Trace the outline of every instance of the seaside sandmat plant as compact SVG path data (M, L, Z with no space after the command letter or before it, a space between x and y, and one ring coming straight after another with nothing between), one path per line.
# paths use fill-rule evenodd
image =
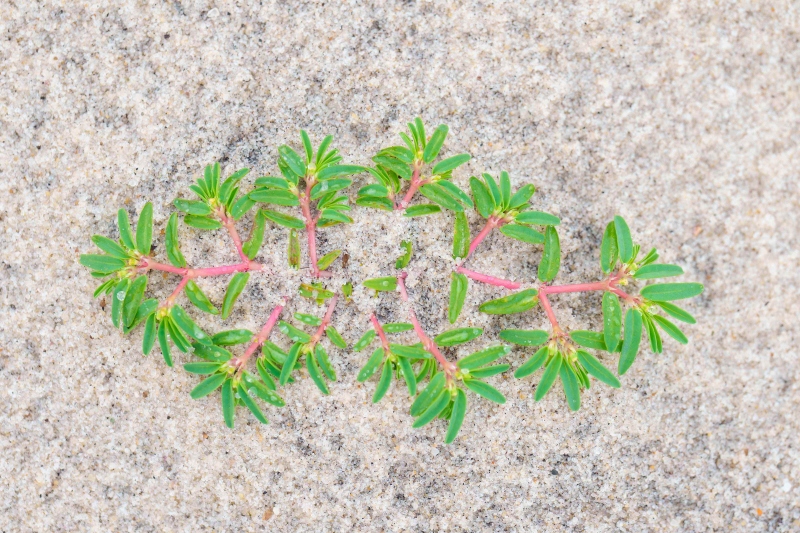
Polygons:
M591 388L591 377L615 388L634 362L645 334L654 353L662 353L662 331L682 344L688 339L671 319L693 325L695 318L672 302L699 295L704 287L698 283L654 283L632 291L644 281L681 275L683 271L678 265L658 264L655 248L643 255L625 220L618 216L606 226L600 246L600 281L566 285L554 285L562 261L557 216L532 209L533 184L527 184L512 192L509 173L469 178L470 195L453 183L453 172L470 159L468 153L439 158L449 130L442 124L426 137L424 123L417 117L400 136L405 145L385 147L372 158L373 168L345 164L328 135L315 150L308 134L301 130L301 151L284 144L278 148L280 176L257 177L254 189L246 193L241 183L250 171L241 168L223 180L219 163L207 166L202 177L189 187L197 199L176 199L173 204L180 213L171 213L164 230L166 263L156 261L151 251L153 236L153 204L147 203L140 209L134 232L126 209L118 211L116 239L95 234L91 239L103 253L81 255L80 262L102 281L93 296L110 295L112 324L126 334L143 325L143 354L148 355L157 344L167 365L172 367L174 349L198 360L183 364L186 371L203 377L190 393L195 400L219 391L224 422L232 428L237 406L245 407L259 422L268 423L259 401L279 408L285 404L281 395L287 385L307 375L325 396L337 375L328 350L347 350L348 342L331 324L337 305L350 300L355 282L373 291L397 294L409 321L381 324L374 312L369 319L369 329L351 348L358 353L380 340L356 378L362 383L377 375L373 403L382 400L394 381L402 382L411 399L409 410L416 428L440 418L447 420L445 442L453 442L463 425L469 393L501 405L506 397L488 381L511 368L502 361L516 345L533 353L513 374L519 380L544 369L534 393L538 402L560 379L570 410L579 410L582 391ZM406 217L433 215L447 209L455 218L453 238L453 270L450 276L448 319L454 325L460 317L470 282L487 284L514 292L479 306L480 313L511 314L541 309L550 322L550 330L502 329L496 342L451 362L441 350L474 341L485 333L481 328L457 327L429 337L417 317L404 280L414 255L410 238L399 243L403 253L395 262L396 275L349 281L339 288L330 286L330 272L342 250L332 250L318 257L316 232L332 225L350 223L363 207L401 212ZM281 318L293 297L282 296L259 331L230 329L211 334L202 330L179 301L183 294L196 311L227 319L251 277L267 270L257 259L268 225L272 231L288 231L287 264L305 275L296 293L326 309L320 316L295 311L292 322ZM471 270L465 266L495 229L503 236L543 250L536 279L526 284ZM188 266L179 244L180 223L201 230L227 232L239 261L234 263L200 268ZM603 331L564 331L556 317L549 300L561 293L602 291ZM176 288L162 301L146 297L149 274L155 270L177 278ZM197 281L216 276L230 277L223 300L216 305L203 291ZM354 213L346 192L358 174L376 180L359 188ZM236 224L255 207L253 221L246 241L240 237ZM299 232L305 232L309 267L302 270ZM604 358L617 360L617 376L591 352L607 352ZM485 221L477 236L470 237L470 214ZM276 327L286 340L270 340ZM406 342L389 342L393 335L405 335Z

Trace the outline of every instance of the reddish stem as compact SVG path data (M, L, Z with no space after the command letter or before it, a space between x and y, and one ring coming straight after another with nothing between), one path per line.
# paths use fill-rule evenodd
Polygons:
M249 263L250 260L243 251L242 242L240 237L236 229L233 218L228 216L225 212L225 208L221 206L218 212L218 216L226 229L233 242L237 252L243 263Z
M318 262L316 244L316 232L317 218L312 216L311 207L311 191L317 180L311 175L306 178L306 192L300 194L300 204L303 216L306 222L306 229L309 257L312 276L316 278L329 277L329 274L321 271L318 266Z
M144 270L154 270L167 272L187 277L191 279L202 277L210 277L223 275L240 272L264 270L263 265L251 261L230 265L196 269L181 267L175 267L171 265L162 264L143 257L137 268Z
M561 293L582 292L601 290L608 290L610 284L609 280L601 282L577 284L572 284L556 286L542 286L539 290L540 293L555 294Z
M187 284L191 279L187 274L181 280L179 284L171 294L160 307L164 308L168 308L172 306L174 302L184 289Z
M243 368L248 360L265 341L269 338L270 334L288 301L288 297L283 297L280 303L274 308L265 324L254 340L251 343L243 355L237 358L231 363L238 371Z
M476 281L502 287L509 289L517 289L521 287L521 284L516 282L495 277L470 270L460 266L456 268L456 272L460 273Z
M558 323L557 319L548 299L546 292L539 291L539 302L541 306L545 312L552 326L553 332L555 336L561 336L563 332Z
M413 197L420 187L425 184L425 181L419 179L421 168L421 163L415 163L413 174L411 178L409 188L400 203L395 206L395 209L399 210L406 209L410 203Z
M317 331L310 341L310 344L312 347L316 345L322 337L328 325L330 324L333 313L335 309L338 298L338 295L334 295L331 299L326 312L320 325Z
M387 337L380 323L374 313L372 313L370 318L374 329L381 341L384 351L388 353L390 349Z
M467 255L462 262L462 265L467 260L486 237L490 234L493 229L502 225L496 217L493 215L488 218L484 227L472 241L470 244L469 250Z
M441 352L433 340L429 338L423 329L417 318L413 309L409 304L408 315L410 320L418 337L426 350L433 354L446 374L448 382L452 380L457 370L456 365L448 361ZM408 297L404 282L407 275L405 272L401 272L397 277L402 299L408 303Z

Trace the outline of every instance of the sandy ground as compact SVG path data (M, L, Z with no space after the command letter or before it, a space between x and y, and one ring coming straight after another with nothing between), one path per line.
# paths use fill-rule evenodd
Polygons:
M172 2L36 2L0 0L0 247L0 531L799 531L800 525L798 306L800 142L800 24L797 3L630 3L522 6L514 3L388 2L270 3ZM532 397L537 379L492 378L510 400L504 407L474 400L457 443L443 446L444 423L413 431L405 392L396 386L378 407L370 403L375 381L360 386L354 378L366 355L331 350L340 379L324 399L307 378L285 390L286 408L267 408L268 427L242 412L233 432L223 426L216 397L194 402L187 396L197 379L140 352L141 330L122 338L91 291L96 283L77 262L95 232L114 236L113 213L155 202L156 252L163 259L163 229L172 204L209 161L220 160L226 173L247 165L252 177L276 172L276 148L307 128L316 142L330 132L349 163L364 164L415 116L452 127L446 153L469 151L474 158L454 179L463 186L472 172L509 170L516 184L536 183L536 206L561 216L564 259L558 282L597 280L599 236L615 212L627 217L635 238L706 285L706 292L687 306L698 318L687 347L668 340L661 356L644 351L618 391L597 385L584 395L582 411L570 414L560 390L536 404ZM410 221L357 208L355 225L322 232L322 252L342 246L350 256L347 268L336 265L334 283L390 274L401 238L414 239L409 290L426 329L445 330L451 215ZM285 269L286 231L271 226L260 258L272 270L253 279L236 311L226 322L202 318L204 328L259 327L281 294L294 291L303 277ZM534 279L540 251L496 235L483 247L473 267L526 282ZM352 302L340 305L334 321L350 342L358 338L374 309L387 321L404 318L394 294L374 298L359 287ZM471 348L490 343L502 327L544 327L540 310L505 318L479 314L476 305L504 291L473 286L460 324L486 327L487 334ZM184 230L184 251L191 264L212 265L234 260L224 234ZM555 310L568 328L599 328L599 295L558 297ZM155 276L152 294L165 297L177 280ZM226 283L220 279L203 285L219 303ZM516 368L528 355L518 348L507 359ZM296 297L291 311L315 309Z

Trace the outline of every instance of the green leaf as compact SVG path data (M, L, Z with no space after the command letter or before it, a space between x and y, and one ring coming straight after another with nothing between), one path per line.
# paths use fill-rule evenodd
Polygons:
M696 322L695 318L690 314L684 310L673 304L665 302L657 302L657 305L663 309L667 314L676 319L689 324L695 324Z
M184 223L191 227L204 230L213 230L223 228L222 223L218 220L203 216L191 215L186 215L184 218Z
M184 292L192 304L193 304L199 309L204 312L215 315L220 313L200 288L193 280L189 280L186 285Z
M253 337L254 333L252 331L245 329L234 329L232 330L225 330L213 335L211 339L213 344L219 346L226 346L242 344L249 342Z
M249 195L245 195L235 202L233 206L230 210L231 216L235 219L233 220L238 220L248 212L251 208L255 206L255 202L250 199Z
M368 346L374 339L376 335L375 330L371 329L366 331L360 339L354 344L353 349L354 351L359 352Z
M165 232L165 246L168 258L173 265L181 268L186 266L186 261L179 247L178 228L178 218L177 213L172 213L167 224Z
M282 407L285 405L285 401L274 391L269 388L265 383L261 383L255 380L248 381L249 390L256 394L260 399L276 407Z
M607 226L604 233L601 244L600 255L601 268L604 273L607 274L611 273L616 263L619 253L615 226L614 222L610 222Z
M610 386L616 388L620 388L620 382L596 357L583 350L578 350L576 354L579 361L589 374L593 376L597 379Z
M296 194L292 193L291 191L278 189L256 189L249 194L250 199L255 202L285 206L298 206L300 203L299 199Z
M325 181L321 181L314 186L311 191L311 199L317 199L331 192L335 192L347 188L352 184L352 180L348 179L330 179Z
M427 409L417 418L412 425L413 428L419 428L424 426L429 423L442 413L451 401L451 395L450 391L445 389L440 392L433 400Z
M307 170L305 162L300 157L293 149L286 145L283 145L278 148L278 152L280 157L294 174L298 176L305 176Z
M663 284L656 284L645 286L640 292L641 296L655 302L662 302L690 298L698 295L703 292L703 285L699 283L667 283Z
M503 404L506 402L506 398L498 390L482 381L471 379L463 381L465 386L477 394L491 401L499 404Z
M300 265L301 255L299 241L296 230L291 228L289 235L287 249L287 258L289 266L294 269L299 269Z
M259 357L256 361L256 366L258 373L264 384L271 391L277 390L271 373L275 373L276 368L271 363L267 363L265 357ZM281 372L277 371L276 374L279 376Z
M495 205L502 210L503 203L502 198L502 194L494 178L488 173L483 174L484 181L490 193L493 198Z
M108 255L90 254L84 254L80 256L79 261L81 265L96 271L104 273L112 273L125 267L126 265L125 261Z
M263 188L274 189L289 190L290 186L289 182L285 178L281 178L269 176L259 177L255 182L255 186L258 188L265 187Z
M118 212L118 226L120 234L120 239L125 247L131 250L135 249L134 239L127 211L121 208Z
M263 242L266 219L262 210L258 210L255 216L251 233L249 240L243 243L242 248L243 253L251 260L255 259Z
M360 371L357 377L357 382L365 382L375 371L383 360L385 355L382 347L380 347L375 350L370 358L363 368Z
M681 330L672 322L658 315L652 315L652 319L657 324L671 337L682 344L687 344L688 340Z
M347 344L343 337L339 333L333 326L328 326L325 331L327 336L332 343L337 347L343 350L347 348Z
M118 282L114 288L112 294L112 306L111 313L112 323L115 328L119 328L123 323L123 305L131 282L129 278L124 278Z
M366 170L363 166L349 165L334 165L324 169L317 174L317 179L321 181L344 177L364 172Z
M313 154L313 150L309 136L305 130L301 130L301 138L305 151L306 157L306 161L309 162L311 161Z
M241 381L237 389L238 395L244 405L248 408L258 421L266 425L268 422L259 407L249 394L249 390L245 389L244 381Z
M322 319L313 315L301 313L297 312L299 313L294 313L294 318L303 323L314 326L320 326L322 323Z
M445 159L436 164L431 171L432 175L441 175L454 169L470 160L471 156L468 154L459 154Z
M562 384L566 397L568 405L571 411L577 411L580 407L580 389L577 376L569 365L563 364L560 368L559 372Z
M130 285L126 293L122 310L122 325L127 327L131 325L136 317L137 312L142 301L147 284L147 276L141 275L136 278Z
M362 187L358 192L358 196L363 197L376 197L383 198L387 197L389 192L385 185L375 183L377 184L372 184Z
M628 263L633 257L633 243L629 227L623 218L618 215L614 217L614 223L620 260L624 263Z
M453 197L446 189L437 183L432 183L423 186L418 190L421 194L442 207L456 212L460 212L464 209L460 202Z
M228 318L237 299L243 290L249 279L249 273L245 272L240 272L233 275L228 285L222 306L221 318L224 320Z
M549 354L549 348L545 346L536 351L534 355L515 371L514 378L521 379L533 373L543 366Z
M437 373L431 380L425 389L423 389L412 404L410 411L411 416L417 417L429 408L434 401L444 389L446 378L445 373Z
M684 272L680 266L668 264L649 264L638 269L633 276L636 279L651 279L669 277L682 275Z
M249 172L249 168L244 168L235 172L227 178L220 188L219 199L225 204L229 206L234 196L237 190L238 190L236 186L240 180L246 176Z
M454 398L453 405L447 432L445 438L445 443L449 444L453 442L459 432L463 422L466 411L467 403L466 395L463 390L458 389Z
M378 403L385 395L391 383L392 374L393 372L391 362L387 360L383 365L383 369L377 386L372 399L372 403Z
M540 381L536 388L535 397L535 401L540 401L547 393L551 387L559 373L563 360L562 355L558 354L551 358L547 365Z
M397 277L382 277L380 278L374 278L363 281L362 284L367 288L372 289L376 291L395 291L397 287Z
M328 355L325 349L320 343L315 346L315 357L323 373L331 380L335 382L337 378L335 370L330 362Z
M167 324L170 320L164 319L159 324L157 330L157 335L162 355L168 367L173 367L173 362L168 341L168 331Z
M293 344L283 365L279 379L280 386L284 386L288 381L292 371L293 371L298 360L302 346L300 342Z
M222 373L217 373L201 381L190 393L191 399L198 399L207 396L219 388L226 380L226 374Z
M301 330L286 322L282 320L278 322L278 329L291 340L295 342L307 343L311 341L311 336L307 333Z
M93 243L99 248L111 256L124 261L130 258L128 252L124 250L122 246L116 242L102 235L94 235L92 238Z
M408 323L388 323L383 326L386 333L392 334L393 333L398 333L412 330L413 328L412 324Z
M620 357L618 365L618 371L619 375L624 375L633 363L638 352L642 335L642 315L638 309L631 308L626 312L624 328L624 338Z
M538 346L548 341L549 335L545 330L530 330L508 329L506 330L502 330L499 335L501 339L505 340L512 343L523 346Z
M470 177L470 186L479 212L482 217L487 218L493 213L496 207L495 201L484 183L474 177Z
M192 346L181 330L175 323L173 319L170 316L168 319L162 320L162 327L166 327L169 337L177 348L184 353L188 353L192 350Z
M260 210L266 218L282 226L294 229L304 229L305 225L303 221L297 218L278 212L265 209Z
M538 293L536 289L526 289L519 292L497 299L486 302L481 305L479 311L489 314L508 314L519 313L534 308L538 302Z
M416 382L414 372L412 368L411 363L408 358L399 358L397 362L398 365L406 383L409 394L412 398L416 393Z
M598 332L579 330L575 330L570 333L571 339L577 344L583 347L605 351L607 350L604 333Z
M511 193L511 186L509 174L505 171L501 171L500 180L500 189L503 206L504 210L508 209L510 205Z
M127 334L144 321L157 310L158 304L158 300L154 298L150 298L141 302L132 322L123 329L124 334Z
M189 373L201 375L205 375L212 374L218 371L223 363L213 362L194 362L190 363L184 364L184 370Z
M544 249L541 261L538 268L538 278L543 282L549 282L555 278L560 268L560 244L558 235L556 229L552 226L546 226Z
M448 310L448 318L451 324L455 323L459 316L464 304L468 286L468 280L466 276L462 274L453 272L451 275L451 281L450 296Z
M502 373L506 371L510 368L510 364L501 364L481 368L470 371L470 377L477 379L482 379L496 375Z
M335 250L326 254L319 259L317 265L320 270L325 270L341 255L342 251L340 250Z
M96 298L102 294L106 294L112 291L114 286L117 282L117 278L113 278L107 280L97 287L93 293L93 297Z
M468 356L463 358L457 362L457 366L461 369L466 370L470 370L478 368L493 362L499 358L507 355L510 351L510 347L503 345L498 345L496 346L492 346L471 354Z
M610 292L605 292L602 301L602 307L604 327L604 343L608 350L613 352L618 345L621 336L622 316L622 312L619 299L616 295Z
M194 351L194 355L202 359L214 362L228 362L232 357L231 352L219 346L210 345L206 345L196 342L191 345Z
M188 214L205 216L206 215L210 215L212 211L211 207L206 202L200 201L196 201L181 199L176 199L172 202L178 210Z
M395 269L402 269L406 267L409 263L413 254L412 243L409 239L401 241L401 246L404 250L404 253L396 260L395 265Z
M445 347L449 347L468 342L480 336L483 332L483 328L457 328L442 333L433 338L437 345Z
M529 227L517 224L507 224L499 228L500 232L509 237L525 242L533 244L539 244L544 243L545 238L543 234Z
M315 357L313 353L308 353L305 358L306 360L306 365L309 375L323 395L329 395L330 393L328 388L322 376Z
M146 320L143 338L142 349L144 355L149 355L155 343L157 331L156 318L155 313L151 313Z
M457 212L455 215L453 250L452 254L454 259L462 259L468 257L470 242L470 236L469 225L466 213L462 212Z
M424 349L421 344L409 346L399 345L401 344L390 343L390 349L392 353L398 356L413 359L428 359L432 357L431 354Z
M444 125L439 125L434 131L426 145L423 154L423 161L429 164L434 160L440 151L448 132L448 126Z
M531 184L526 184L517 191L511 198L509 204L509 208L513 209L517 209L523 206L528 203L528 202L535 192L535 187Z
M442 179L435 182L440 186L451 196L463 205L470 208L475 208L472 200L468 195L452 182L445 179Z
M520 213L515 217L515 221L520 224L551 226L556 226L560 224L560 219L553 215L538 211L525 211Z
M656 327L649 314L645 313L642 316L644 326L647 331L648 337L650 341L652 351L655 353L661 353L663 349L663 345L661 337Z
M410 218L420 216L424 216L440 212L441 208L437 205L433 204L421 204L413 206L407 208L404 213L404 216Z
M366 207L386 210L391 212L394 208L394 204L388 198L382 197L363 196L359 196L356 200L356 205Z
M188 315L179 305L174 305L171 310L171 316L177 326L190 337L194 338L199 343L208 345L212 343L211 339Z
M235 400L233 391L232 380L229 379L224 382L222 386L221 399L223 415L224 420L227 427L232 428L234 427L235 404Z
M149 255L151 250L153 225L152 216L152 203L148 202L143 207L140 213L137 221L136 244L136 249L143 255Z

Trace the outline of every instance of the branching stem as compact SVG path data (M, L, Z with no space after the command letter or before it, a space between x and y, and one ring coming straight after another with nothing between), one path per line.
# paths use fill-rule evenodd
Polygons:
M436 358L446 375L448 383L453 381L457 369L456 365L448 361L439 349L434 341L427 335L419 322L413 309L410 305L404 281L407 276L406 272L401 272L397 277L402 299L408 304L408 315L411 322L418 337L426 350L430 352Z
M517 289L521 287L521 284L516 282L495 277L470 270L458 265L456 272L463 274L469 278L480 282L509 289Z
M421 162L415 162L413 174L410 180L409 188L401 201L395 205L395 210L401 210L406 209L421 186L425 185L428 181L420 178L421 166Z
M311 273L314 278L330 277L329 273L321 271L318 265L318 261L316 243L316 228L319 217L312 216L311 199L311 191L316 182L316 178L312 176L306 176L306 188L305 193L300 193L299 197L302 213L305 221L309 258L311 266Z
M244 368L248 360L269 337L282 312L288 301L288 297L283 297L281 301L273 310L264 326L242 355L230 363L236 368L237 372Z
M338 295L335 294L330 300L328 307L320 325L309 343L311 347L315 346L321 339L324 333L326 328L330 325L331 319L337 303Z

